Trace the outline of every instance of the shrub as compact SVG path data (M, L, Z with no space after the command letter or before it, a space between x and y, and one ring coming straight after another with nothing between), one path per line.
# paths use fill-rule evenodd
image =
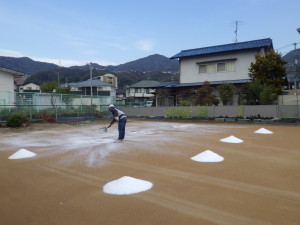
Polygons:
M209 113L208 106L199 106L199 110L197 111L199 111L198 116L201 118L206 118L206 120L209 116Z
M25 126L25 124L29 121L28 117L21 114L15 114L13 115L12 115L8 118L6 122L7 122L7 126L10 127L18 127Z
M175 107L171 108L168 108L166 111L166 117L169 118L183 118L185 119L192 118L192 108L190 107Z
M181 100L179 105L182 106L192 106L192 103L191 102L182 100L182 102Z

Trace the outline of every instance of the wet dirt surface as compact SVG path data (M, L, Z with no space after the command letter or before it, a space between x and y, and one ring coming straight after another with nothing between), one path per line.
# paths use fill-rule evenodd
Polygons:
M121 143L112 143L117 136L117 126L115 125L103 134L99 134L99 128L106 124L69 125L63 124L36 124L20 129L0 128L0 225L47 225L51 224L68 225L114 225L118 224L131 225L164 225L169 224L176 225L189 224L210 225L295 225L300 224L300 127L278 126L263 126L274 134L259 134L253 133L263 125L240 125L185 123L146 121L133 121L127 123L125 140ZM129 176L153 182L153 187L147 191L129 195L113 195L104 193L102 188L106 183L124 176ZM190 158L206 150L210 150L224 157L224 161L215 163L197 162ZM7 158L20 149L26 149L37 154L35 157L11 160ZM224 143L219 140L233 135L245 142L239 143Z

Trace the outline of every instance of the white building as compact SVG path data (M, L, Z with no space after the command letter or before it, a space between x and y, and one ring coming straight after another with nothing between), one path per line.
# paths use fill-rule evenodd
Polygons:
M15 87L14 82L14 78L17 77L23 76L26 74L2 67L0 67L0 106L3 105L14 105L15 103L15 96L14 89Z
M156 85L160 83L158 81L150 80L143 80L141 81L136 83L126 88L126 100L129 102L137 103L141 104L145 104L147 100L153 100L155 89L151 88L154 85Z
M19 92L40 92L41 90L40 91L40 86L33 83L30 83L19 87Z
M101 98L102 103L96 103L96 101L93 101L94 104L110 104L116 101L116 87L108 83L100 81L101 80L89 80L85 81L76 83L71 83L65 84L70 87L71 94L83 95L84 96Z
M184 89L187 90L203 86L204 82L208 81L211 86L215 87L213 93L213 94L217 96L219 95L217 87L218 85L226 83L232 84L238 87L242 84L250 82L249 71L251 64L255 62L255 54L257 53L264 54L265 52L273 49L272 39L268 38L264 39L214 46L185 50L184 50L171 57L171 59L178 59L180 66L180 82L175 82L157 85L157 88L171 89L174 96L169 98L174 105L178 104L177 93ZM232 103L234 105L238 104L239 95L234 95ZM186 96L187 101L190 96Z
M249 78L248 74L250 65L255 62L255 54L259 53L263 54L267 51L273 49L272 39L264 39L251 41L234 43L230 44L215 46L200 48L196 49L184 50L170 58L173 59L178 59L180 64L180 84L194 83L208 81L208 82L227 81L233 83L237 80L248 80Z

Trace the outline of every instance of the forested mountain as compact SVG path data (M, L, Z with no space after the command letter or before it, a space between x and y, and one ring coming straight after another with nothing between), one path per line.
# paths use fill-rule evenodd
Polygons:
M179 71L179 64L177 60L170 59L164 56L157 54L153 55L151 55L147 57L143 58L123 64L121 64L117 66L110 66L105 69L107 69L111 71L130 71L130 70L146 72L151 71L156 71L171 72L175 73Z
M156 71L171 72L175 73L178 72L179 68L179 64L177 60L170 59L162 55L156 54L155 55L151 55L147 57L143 58L123 64L122 64L115 66L103 66L93 63L92 64L93 68L98 69L102 69L112 71L138 71L143 72ZM82 66L75 66L69 67L72 69L82 69L86 70L89 69L89 65L86 65Z
M109 73L111 73L118 77L118 85L121 89L127 85L130 85L146 79L155 80L162 82L173 81L179 81L179 73L169 73L158 71L145 72L135 71L120 71L112 72L107 70L93 69L92 76L95 77L103 75ZM58 78L61 84L73 82L77 82L84 81L90 79L90 70L78 69L62 68L60 69L56 69L48 71L39 72L33 75L26 79L25 84L30 83L34 83L40 85L46 81L58 81Z
M93 68L93 72L92 73L93 77L100 76L109 73L111 73L118 77L119 88L128 85L130 85L142 80L147 79L155 80L163 82L168 81L179 81L179 76L178 72L179 68L179 64L177 60L173 60L161 55L156 54L150 56L116 66L102 66L95 63L92 64ZM28 57L17 58L0 56L0 66L19 71L31 75L26 80L24 84L33 83L40 85L46 81L59 81L59 83L66 83L83 81L90 79L90 70L89 65L79 66L73 66L68 68L64 67L60 67L54 64L34 61Z
M17 71L30 75L42 71L50 70L52 69L59 68L59 66L54 64L42 62L35 61L27 57L23 57L19 58L11 57L0 56L0 66L3 67Z
M179 64L177 60L172 60L164 56L157 54L150 56L133 61L115 66L105 66L99 65L95 63L92 64L94 69L100 69L112 71L136 71L145 72L154 71L171 72L176 73L179 69ZM23 57L19 58L11 57L0 56L0 66L21 72L30 75L43 71L55 69L59 68L59 66L55 64L47 63L43 62L35 61L27 57ZM82 66L76 66L68 67L71 69L77 69L88 70L90 65L84 65Z
M163 82L172 81L179 81L179 64L177 60L172 60L164 56L157 54L146 57L116 66L102 66L95 63L92 64L93 69L92 73L93 77L100 76L109 73L111 73L118 77L119 87L123 87L126 85L130 85L144 79L149 79ZM89 65L79 66L74 66L67 68L48 63L34 61L26 57L18 58L0 56L0 66L11 69L31 75L27 79L24 84L30 83L34 83L39 85L46 81L59 81L59 83L64 83L84 81L85 80L90 79L90 70Z

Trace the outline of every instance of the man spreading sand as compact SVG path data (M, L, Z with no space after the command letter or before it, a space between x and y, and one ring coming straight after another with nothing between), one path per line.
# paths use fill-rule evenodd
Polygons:
M110 124L107 128L110 128L117 120L118 122L118 128L119 134L118 138L115 142L115 143L122 142L125 136L125 130L127 119L127 117L124 112L116 108L115 107L112 103L110 106L109 104L109 110L112 114L113 115L113 119Z

